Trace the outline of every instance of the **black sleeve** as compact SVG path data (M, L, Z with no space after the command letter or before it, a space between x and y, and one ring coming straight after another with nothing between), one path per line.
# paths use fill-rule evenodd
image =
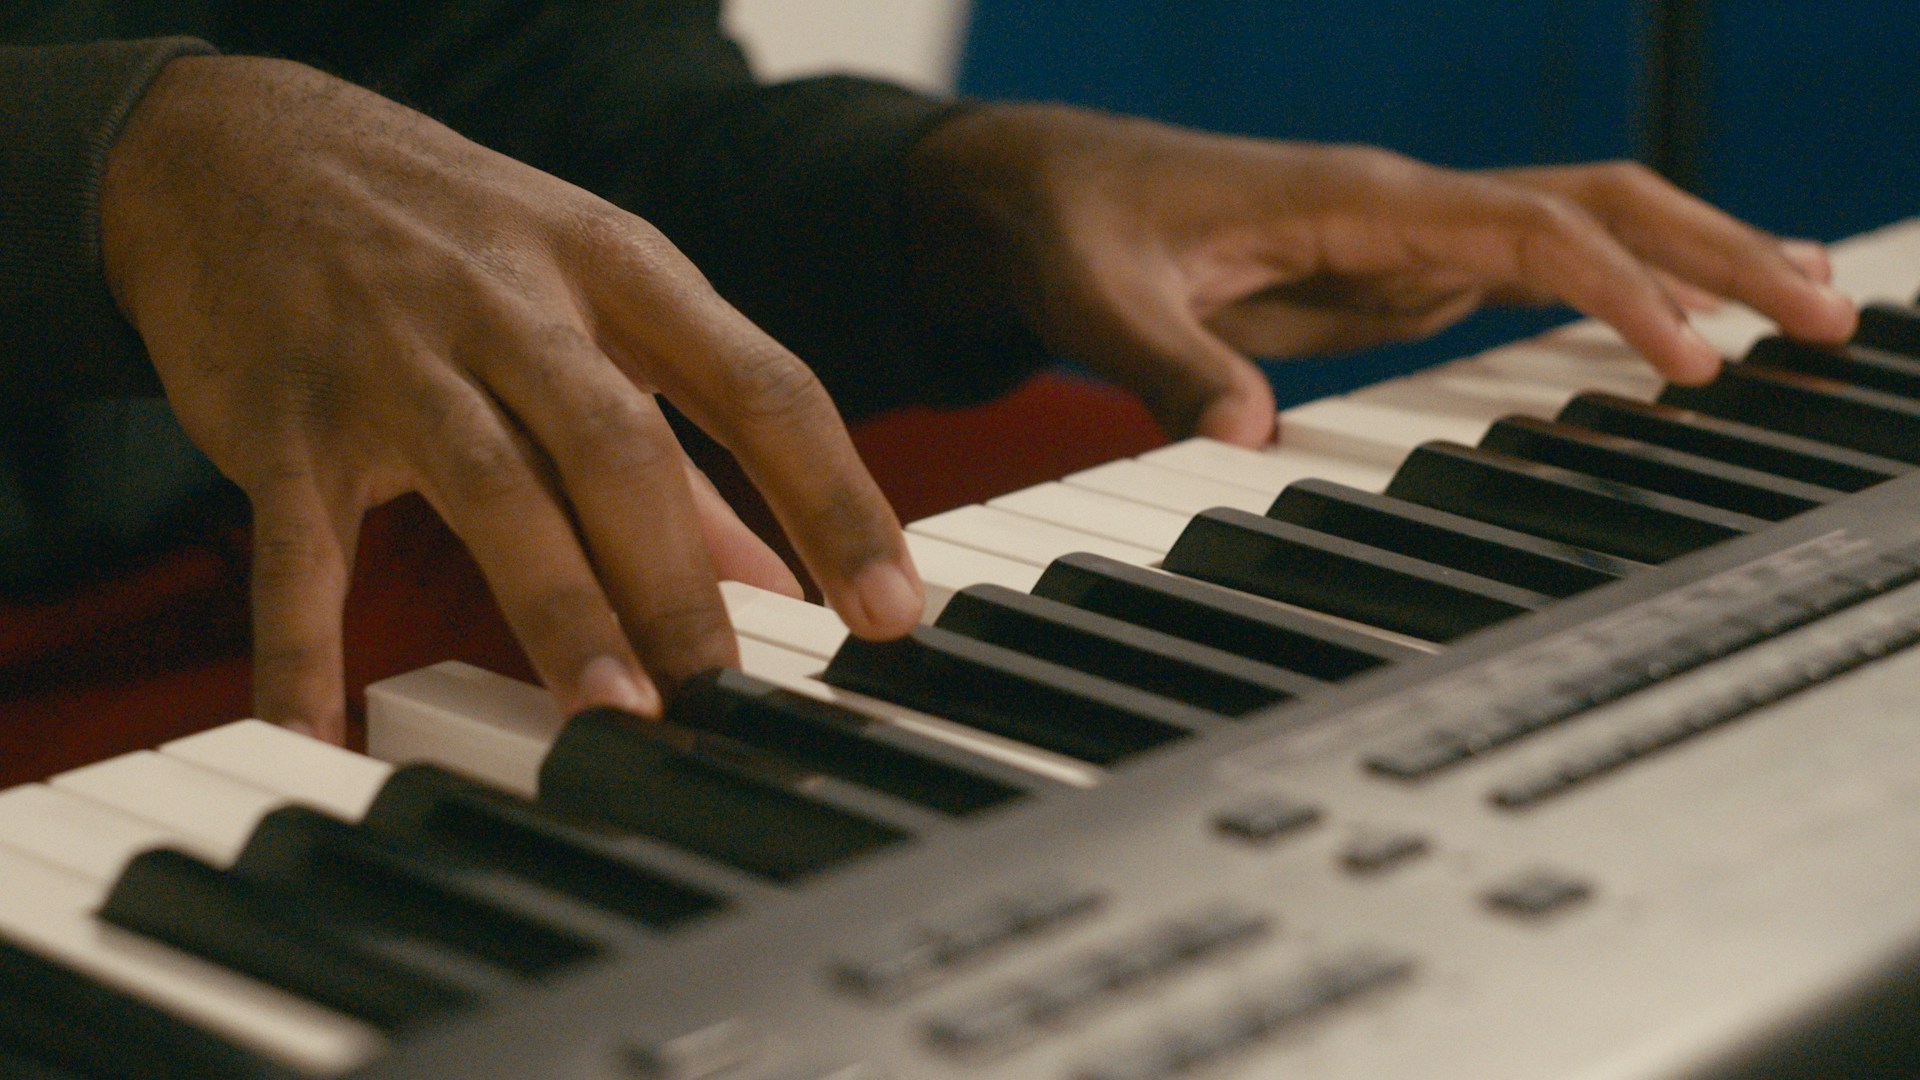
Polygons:
M106 287L101 266L97 193L106 154L131 110L165 62L184 53L209 51L206 45L188 38L61 46L0 47L0 231L0 391L7 396L0 409L94 397L158 392L158 385L131 326L121 316Z
M215 42L228 51L276 53L315 64L430 113L478 141L601 194L662 228L736 305L815 368L844 411L854 417L903 403L959 404L983 400L1008 388L1046 360L1039 343L1018 326L955 328L915 299L904 207L907 157L923 134L964 106L872 80L829 76L766 86L755 82L740 51L720 30L718 0L447 0L399 5L353 0L318 5L252 0Z

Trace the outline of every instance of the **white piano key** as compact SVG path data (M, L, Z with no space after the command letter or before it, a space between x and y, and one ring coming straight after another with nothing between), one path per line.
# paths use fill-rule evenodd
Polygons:
M211 855L190 840L159 824L126 813L89 799L37 783L0 791L0 838L16 849L92 881L106 883L115 880L135 854L161 847L176 847L204 857Z
M1347 395L1352 400L1396 408L1409 413L1451 417L1487 424L1513 414L1551 419L1575 393L1572 388L1538 384L1519 384L1477 373L1436 370L1369 387Z
M161 745L159 753L236 779L350 821L362 818L393 770L385 763L258 720L244 720Z
M1370 461L1390 468L1398 466L1413 448L1429 440L1446 440L1474 446L1490 426L1486 420L1443 413L1412 412L1397 406L1349 396L1323 399L1279 413L1279 438L1282 446L1294 446L1304 450Z
M1316 478L1334 481L1365 490L1379 492L1391 478L1391 470L1374 463L1290 449L1283 445L1259 452L1209 439L1195 438L1142 454L1138 460L1179 471L1220 480L1264 492L1269 503L1289 484L1302 479Z
M737 582L721 582L721 590L732 623L738 635L770 642L829 659L846 639L848 630L837 614L828 608Z
M396 766L417 762L431 762L524 796L534 796L540 763L565 721L552 697L544 689L459 662L450 661L374 683L368 687L368 754Z
M990 500L987 505L997 509L1114 540L1160 554L1172 547L1191 517L1102 493L1055 482L1035 486Z
M368 1027L243 976L99 921L91 914L103 900L109 885L39 861L0 843L0 933L28 949L299 1070L316 1076L341 1074L368 1062L384 1048L382 1037Z
M1075 552L1088 552L1143 566L1156 561L1162 553L986 506L965 506L909 524L906 530L1043 568L1062 555Z
M214 863L229 863L238 856L261 817L287 804L286 797L151 751L139 751L52 777L47 783L56 789L86 798L167 827L197 845Z
M808 696L842 705L864 715L1047 779L1079 787L1090 787L1099 782L1104 771L1071 758L895 704L831 686L818 678L824 666L817 658L762 642L742 641L742 669L748 674Z
M1512 385L1561 388L1573 391L1601 391L1632 398L1650 399L1658 393L1664 381L1648 362L1621 346L1617 346L1574 335L1554 335L1491 350L1449 367L1449 373L1472 374L1498 379Z
M1066 485L1108 494L1189 517L1214 507L1231 507L1261 514L1273 503L1274 493L1130 459L1123 459L1066 476L1060 482Z
M929 623L935 620L953 594L973 584L992 583L1021 592L1029 592L1041 577L1042 567L998 556L908 530L906 542L926 589L926 607L921 621Z

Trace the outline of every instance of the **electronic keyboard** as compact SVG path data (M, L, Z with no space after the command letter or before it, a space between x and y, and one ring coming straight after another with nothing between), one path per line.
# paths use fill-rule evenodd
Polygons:
M1280 448L1260 453L1196 439L909 525L908 539L932 598L927 623L895 643L853 640L827 609L728 584L743 670L709 673L676 692L663 725L600 710L563 718L540 689L451 662L371 686L368 758L248 720L0 793L0 1077L629 1078L672 1080L1423 1078L1601 1079L1920 1075L1920 691L1920 308L1885 301L1843 350L1785 343L1733 310L1700 318L1702 332L1740 362L1705 388L1667 387L1591 323L1282 413ZM1866 301L1910 296L1920 283L1920 224L1900 225L1835 247L1838 284Z

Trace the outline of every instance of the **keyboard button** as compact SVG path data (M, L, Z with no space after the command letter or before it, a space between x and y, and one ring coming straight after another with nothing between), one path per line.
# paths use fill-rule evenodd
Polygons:
M1573 547L1391 497L1369 493L1323 481L1309 480L1290 485L1265 513L1269 517L1542 594L1563 598L1626 576L1643 565L1585 549Z
M1057 482L1031 487L989 500L987 506L1155 552L1164 552L1176 540L1189 514L1175 513L1123 497Z
M1162 564L1169 571L1425 640L1446 642L1503 620L1547 607L1551 598L1277 520L1220 508L1197 515Z
M1656 563L1760 529L1766 524L1762 520L1495 452L1441 443L1428 443L1415 450L1396 475L1386 494L1539 536L1643 562Z
M595 708L576 715L568 723L540 769L540 804L581 818L637 833L774 881L791 881L907 839L907 831L788 789L793 779L673 746L659 728L616 710Z
M937 628L923 627L896 641L874 643L851 638L822 676L830 684L891 701L1094 764L1111 764L1223 721L1223 716Z
M1332 683L1388 663L1417 656L1423 653L1301 612L1289 611L1208 583L1134 567L1089 555L1072 555L1053 562L1032 590L1034 594Z
M1658 399L1662 402L1910 463L1920 463L1920 401L1797 372L1735 364L1725 367L1715 382L1699 387L1670 386Z
M1285 836L1302 831L1318 822L1323 815L1317 807L1278 796L1261 795L1218 811L1213 820L1216 831L1235 840L1256 845L1267 845Z
M1426 837L1410 833L1380 833L1357 838L1345 848L1340 857L1341 864L1350 873L1364 876L1378 874L1413 861L1426 853L1430 846Z
M1156 560L1160 552L984 505L963 506L910 524L907 529L910 533L939 539L1019 562L1041 567L1063 554L1083 550L1146 566Z
M1859 314L1859 324L1853 339L1854 343L1902 353L1911 356L1920 356L1920 306L1882 303L1862 305Z
M1781 520L1838 499L1844 492L1815 486L1618 435L1593 432L1569 425L1521 417L1496 422L1479 445L1484 448L1767 520Z
M1757 366L1779 368L1832 379L1858 386L1910 398L1920 397L1920 359L1858 343L1844 346L1822 346L1781 337L1769 337L1757 342L1744 361Z
M936 623L938 627L1224 715L1237 716L1323 688L1321 681L1116 619L1040 597L1028 596L989 585L964 590L951 600Z
M1530 921L1561 913L1590 899L1594 889L1584 881L1551 871L1536 871L1491 888L1484 895L1485 904L1494 912L1514 918Z
M1628 437L1827 488L1847 492L1857 491L1912 470L1908 463L1666 404L1635 401L1602 394L1583 394L1570 401L1557 418L1562 423Z

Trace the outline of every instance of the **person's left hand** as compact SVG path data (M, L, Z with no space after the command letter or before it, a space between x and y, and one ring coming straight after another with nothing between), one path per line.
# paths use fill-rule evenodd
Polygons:
M1347 350L1435 333L1489 302L1562 302L1611 324L1667 378L1704 383L1717 372L1722 357L1689 326L1684 310L1723 296L1757 309L1795 337L1838 343L1854 329L1854 304L1828 286L1831 268L1818 245L1769 237L1686 194L1638 164L1622 163L1470 173L1432 167L1379 149L1230 138L1058 106L992 105L935 128L915 152L909 201L921 298L958 318L1019 318L1057 355L1081 362L1139 395L1171 435L1202 434L1251 446L1271 439L1276 416L1271 388L1250 357L1294 357Z

